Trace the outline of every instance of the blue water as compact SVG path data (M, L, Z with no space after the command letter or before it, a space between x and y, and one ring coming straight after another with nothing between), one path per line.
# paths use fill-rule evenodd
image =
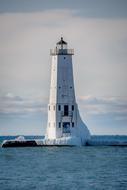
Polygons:
M121 147L99 146L90 147L41 147L19 148L0 148L0 190L65 190L127 190L127 147Z

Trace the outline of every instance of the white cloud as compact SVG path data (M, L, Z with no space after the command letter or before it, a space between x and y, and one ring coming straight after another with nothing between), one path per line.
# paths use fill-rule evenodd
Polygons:
M21 96L16 96L11 93L7 93L5 96L1 96L0 99L0 114L3 115L3 114L9 116L11 116L10 115L15 117L18 113L18 118L21 114L21 116L26 116L28 114L36 114L40 113L45 115L47 113L47 109L46 103L42 101L42 97L29 98L19 97Z
M79 100L78 100L81 107L85 112L87 114L92 116L93 115L102 115L106 114L108 118L109 114L111 117L112 115L117 118L117 117L121 117L122 115L125 120L125 114L127 120L127 97L113 97L115 96L107 97L102 97L86 96L82 96L84 97L80 97Z

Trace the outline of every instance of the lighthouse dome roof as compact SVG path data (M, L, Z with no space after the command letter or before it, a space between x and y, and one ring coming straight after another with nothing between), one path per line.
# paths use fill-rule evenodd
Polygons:
M63 44L67 45L67 42L64 41L62 36L61 39L58 43L57 41L57 45L59 45Z

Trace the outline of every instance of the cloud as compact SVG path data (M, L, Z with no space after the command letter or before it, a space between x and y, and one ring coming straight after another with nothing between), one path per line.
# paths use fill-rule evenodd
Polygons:
M78 99L80 105L85 112L87 114L92 116L93 115L111 115L109 116L113 115L117 120L117 117L120 117L122 120L122 116L121 118L122 115L124 120L126 115L126 121L127 119L127 97L113 97L115 96L107 97L102 97L86 96L82 96L84 97L80 97L79 100Z
M4 96L0 96L0 115L12 116L16 117L17 114L19 116L17 117L24 116L31 114L40 114L40 113L45 115L46 111L47 111L46 108L47 107L45 103L46 102L43 102L41 97L31 98L25 98L18 96L13 95L12 93L9 93Z

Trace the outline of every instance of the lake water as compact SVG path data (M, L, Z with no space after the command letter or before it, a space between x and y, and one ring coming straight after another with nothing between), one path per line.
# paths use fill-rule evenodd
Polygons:
M86 147L41 147L19 148L0 148L0 190L65 190L63 189L70 190L127 190L127 147L96 146Z

